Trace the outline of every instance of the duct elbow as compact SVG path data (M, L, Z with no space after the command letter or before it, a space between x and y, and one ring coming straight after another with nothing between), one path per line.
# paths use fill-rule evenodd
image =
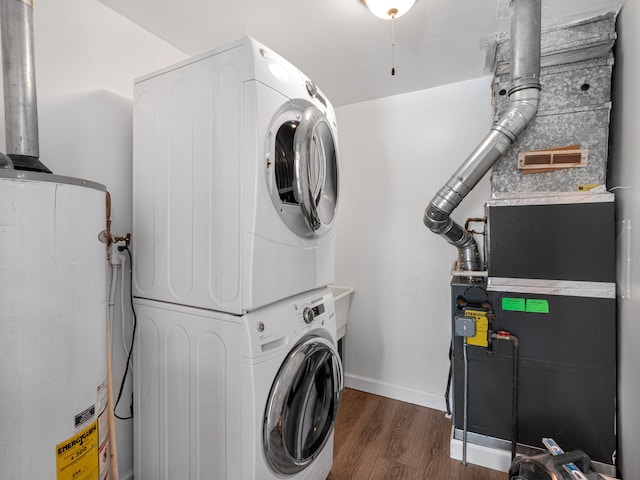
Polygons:
M432 232L441 236L446 239L448 243L454 246L458 249L458 265L461 270L470 271L477 271L481 269L481 263L478 246L472 234L451 219L448 213L442 211L432 202L425 210L423 221L426 227Z
M13 162L9 156L3 153L0 153L0 169L8 169L13 170L14 166Z
M430 231L434 233L438 233L439 228L439 224L438 224L434 222L430 219L425 211L424 217L423 218L423 222L424 224Z
M525 129L535 116L538 110L540 99L540 91L541 87L539 82L530 83L527 87L517 91L512 91L510 98L510 106L521 115L525 123L524 127Z
M458 249L458 263L460 271L478 271L482 270L482 265L477 244L472 238L471 241L466 247Z
M447 221L450 220L449 216L437 208L432 201L425 210L423 220L424 225L432 232L438 234L442 233L446 228Z
M538 109L540 98L540 83L533 83L526 87L512 92L510 96L509 106L506 112L502 116L493 129L501 132L514 142L521 133L525 130L536 115Z

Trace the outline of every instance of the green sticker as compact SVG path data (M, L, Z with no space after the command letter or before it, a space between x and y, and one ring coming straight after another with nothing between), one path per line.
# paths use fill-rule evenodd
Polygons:
M547 300L539 299L526 299L526 312L537 313L542 313L549 314L549 304Z
M513 298L504 297L502 300L502 311L520 311L525 312L525 299L521 298Z

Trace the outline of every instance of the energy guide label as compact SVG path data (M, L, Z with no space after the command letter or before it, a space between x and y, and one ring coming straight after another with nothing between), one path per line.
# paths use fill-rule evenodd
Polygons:
M98 422L96 420L85 429L56 446L56 467L57 473L56 480L95 480L98 476L99 461L98 444Z

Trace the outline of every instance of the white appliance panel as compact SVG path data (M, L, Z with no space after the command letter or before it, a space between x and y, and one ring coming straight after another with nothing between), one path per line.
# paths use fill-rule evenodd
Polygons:
M330 104L326 106L308 94L305 76L294 67L254 40L247 38L227 48L223 48L138 80L135 86L134 129L134 290L137 297L241 314L302 292L327 285L335 279L335 230L331 228L319 236L300 236L287 227L274 207L269 189L273 174L269 169L268 143L274 116L293 96L321 109L335 128L335 114ZM284 81L273 73L274 60L286 73Z
M241 325L238 318L196 309L141 300L136 300L135 307L138 313L139 333L134 360L134 474L136 479L152 480L184 478L195 479L219 478L224 479L240 478L240 450L228 448L228 441L238 435L240 420L240 392Z
M26 179L0 178L0 248L4 254L0 257L0 350L2 354L0 365L0 470L2 478L53 478L66 461L63 457L57 465L58 447L91 425L106 408L106 247L97 239L105 226L105 190L64 183L63 177L21 172ZM106 422L97 425L107 439ZM92 446L100 440L91 434ZM48 181L28 180L46 176ZM98 449L89 454L95 454L97 465Z
M241 216L240 159L241 72L236 67L241 52L236 49L185 66L150 79L137 85L134 113L134 224L133 241L135 250L134 285L137 296L158 299L228 311L238 310L240 302L240 220Z
M264 412L273 383L284 360L300 339L309 335L318 335L336 345L335 314L332 296L327 288L294 297L240 316L140 299L134 301L138 313L139 331L134 358L134 475L137 480L166 480L178 478L200 479L275 480L283 478L268 467L263 451L262 433ZM325 480L333 462L333 433L322 450L308 468L286 478L290 480ZM303 318L304 307L312 302L323 302L327 310L308 325Z

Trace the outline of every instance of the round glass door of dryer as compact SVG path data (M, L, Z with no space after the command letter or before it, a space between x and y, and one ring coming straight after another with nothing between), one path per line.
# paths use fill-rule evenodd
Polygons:
M298 235L305 237L317 237L323 235L334 223L338 197L338 181L337 148L335 130L323 112L311 103L303 100L289 101L279 110L271 124L267 140L267 175L271 199L281 218L288 228Z
M321 452L333 432L343 389L343 379L342 366L338 353L331 342L320 336L312 336L304 339L290 352L281 367L272 386L266 405L263 428L263 440L265 456L271 468L277 473L283 475L293 475L309 466Z

